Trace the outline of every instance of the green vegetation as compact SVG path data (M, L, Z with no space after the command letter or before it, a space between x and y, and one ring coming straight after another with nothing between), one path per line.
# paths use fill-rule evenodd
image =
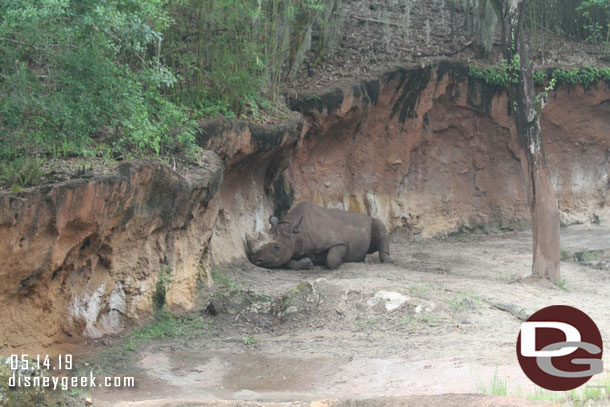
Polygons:
M0 182L10 185L13 192L18 192L25 186L35 185L40 182L42 175L42 162L43 160L37 157L23 157L15 157L13 161L8 161L5 166L0 166Z
M166 295L171 285L172 279L172 269L167 263L167 259L165 259L161 267L153 295L153 304L155 312L161 312L165 308Z
M560 35L575 36L581 36L584 34L582 21L579 20L580 15L576 9L583 0L531 0L529 5L527 19L531 29L538 30L542 29L551 30Z
M281 84L301 73L306 56L314 67L326 56L332 56L342 24L342 15L337 12L342 0L79 0L15 0L0 3L0 183L16 192L41 181L46 160L56 158L97 156L106 159L178 156L186 161L193 160L198 149L195 138L198 120L219 115L257 120L268 116L285 117L279 97ZM551 30L558 34L610 45L610 0L531 0L527 17L534 43L540 30ZM475 38L475 48L491 52L497 17L488 0L455 0L453 4L464 11L463 33ZM535 73L534 80L540 87L555 79L558 84L579 84L591 86L601 81L610 82L610 68L586 68ZM517 59L481 70L471 67L470 76L500 88L515 79L521 65ZM408 43L411 7L407 3L402 28ZM457 35L457 17L452 9L452 33ZM384 24L384 36L389 36L389 24ZM319 96L313 95L306 99L319 102Z
M546 32L551 32L556 35L598 43L608 46L610 38L610 0L529 0L524 21L531 33L530 37L534 50L543 55L548 49L548 45L541 36ZM466 15L464 21L464 33L472 39L477 49L488 55L492 48L493 33L497 23L497 15L492 10L490 2L485 0L453 0L460 4Z
M584 0L576 9L580 14L583 21L583 27L586 33L586 37L587 41L595 43L604 43L607 47L610 42L610 0Z
M100 156L107 158L122 158L179 155L188 160L198 148L194 138L197 119L221 115L259 118L261 109L274 113L281 83L285 78L296 75L305 55L311 51L319 58L332 51L339 27L336 10L340 0L202 0L100 0L17 0L0 3L0 182L18 189L40 182L40 164L49 157ZM312 36L317 37L317 49L312 49Z
M406 314L399 317L397 321L398 325L408 328L412 327L415 322L415 318L411 315L410 314Z
M577 254L577 257L579 261L588 261L593 260L597 257L597 253L594 251L584 251Z
M526 395L527 399L535 401L549 401L560 402L566 400L564 392L560 392L550 391L537 386L535 386L534 391Z
M407 314L399 317L396 322L399 325L406 328L411 328L417 323L430 325L434 325L439 322L439 318L431 313L418 313L416 314Z
M230 291L242 288L241 284L233 281L223 274L221 271L214 267L212 267L211 271L211 275L214 282L218 287L218 292L223 293L227 289Z
M430 313L422 313L417 317L418 322L424 323L430 325L434 325L438 323L440 319L436 316Z
M594 86L601 81L603 81L610 85L610 67L597 68L590 66L586 66L582 68L574 68L570 70L560 69L556 69L551 72L549 78L549 73L544 71L536 71L534 74L534 83L539 86L551 87L545 91L551 90L554 85L581 85L585 87L589 87ZM502 89L506 88L510 80L514 80L515 72L519 70L518 60L509 65L506 60L502 60L500 66L493 66L482 69L477 68L475 65L470 65L468 76L482 81L489 85Z
M569 251L562 248L560 249L561 259L563 261L575 261L576 259L575 255Z
M474 294L470 293L465 293L463 292L446 300L447 303L455 314L464 312L470 309L476 308L482 301L480 297Z
M481 80L489 85L494 86L500 88L505 88L508 83L508 74L506 68L506 61L502 60L501 66L491 66L480 70L473 65L469 65L469 71L468 73L469 77Z
M257 342L253 335L248 335L248 336L243 338L243 343L248 346L255 345Z
M354 323L354 324L357 329L357 330L364 331L368 331L373 329L378 326L380 321L378 319L370 317L366 317L362 315L359 315L356 319Z
M339 2L335 0L246 0L207 0L201 1L183 0L176 2L170 13L175 23L168 32L165 46L168 65L173 71L180 74L181 79L171 91L172 100L197 108L205 116L214 116L220 113L229 116L239 116L246 113L255 114L259 107L269 107L267 100L276 101L279 94L281 81L287 76L295 75L312 46L312 35L317 34L320 38L317 54L319 58L333 47L337 29L335 11Z
M143 344L155 339L161 339L179 337L193 338L201 336L202 332L208 325L201 316L197 315L180 316L175 316L167 311L159 312L155 317L154 320L137 329L133 330L128 336L125 343L125 348L131 351L135 351Z
M409 287L409 293L412 295L422 298L427 298L427 296L430 292L432 290L436 287L434 283L424 283L422 284L414 284Z
M486 394L498 396L508 396L507 385L507 377L502 378L499 376L497 368L495 369L494 375L490 384L480 383L477 386L477 391Z
M162 97L162 90L173 85L177 78L161 63L159 52L153 52L170 23L162 1L49 1L20 0L0 4L0 131L3 135L0 146L0 159L11 162L19 158L95 154L97 144L107 144L116 150L159 154L178 148L188 148L193 142L192 129L184 109Z
M554 32L555 34L576 39L586 40L590 42L603 44L607 47L610 43L610 0L531 0L529 5L526 19L532 36L533 45L541 45L537 48L539 52L544 52L547 47L539 38L539 33L545 30Z
M478 391L485 394L500 396L511 396L524 397L530 400L537 401L548 401L560 403L566 403L566 405L579 406L591 405L591 401L607 399L610 392L610 378L606 376L604 379L593 379L582 387L569 391L552 391L546 390L538 386L525 390L521 388L509 389L507 384L508 382L506 377L500 377L496 368L494 375L489 384L481 383L476 387Z

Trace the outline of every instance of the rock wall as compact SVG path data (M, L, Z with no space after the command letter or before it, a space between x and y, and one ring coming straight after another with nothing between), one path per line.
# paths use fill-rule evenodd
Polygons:
M277 138L280 147L250 156L245 150L231 149L240 160L239 165L229 167L220 194L221 215L211 241L212 258L217 264L244 260L243 234L268 229L267 219L270 214L282 214L296 202L311 201L323 206L343 208L379 217L395 233L405 233L411 237L431 237L463 231L520 229L528 227L530 217L512 118L508 114L508 98L505 92L467 77L468 66L449 60L427 67L391 67L369 80L346 80L321 94L289 92L286 96L291 108L302 113L305 120L302 130ZM562 86L551 93L541 121L545 148L559 202L563 224L607 222L610 218L608 178L610 150L610 93L607 85L602 83L588 90L578 86ZM231 145L248 145L248 130L228 131Z
M395 68L381 74L379 80L345 83L320 98L304 95L289 98L293 108L302 112L309 126L299 149L294 152L288 172L294 188L296 201L311 200L320 204L364 212L380 217L392 230L403 229L411 235L427 237L480 228L507 229L526 226L529 222L526 191L520 168L519 153L505 92L467 78L467 66L444 61L435 67ZM607 202L609 197L608 180L610 149L610 93L606 83L587 90L581 87L562 86L551 93L541 122L546 155L558 197L563 224L608 221L609 215Z
M212 263L219 264L245 260L244 245L244 236L246 232L260 231L268 229L267 220L271 213L285 211L291 206L294 199L294 192L285 180L283 175L290 162L290 158L304 132L304 122L300 114L294 112L290 117L276 125L257 125L236 120L218 119L201 123L201 131L198 137L199 143L205 148L214 149L224 159L227 170L226 175L216 197L218 204L218 216L212 234L212 242L209 251Z
M131 162L121 165L116 175L72 180L68 182L27 189L16 195L0 194L0 351L5 352L18 349L31 353L46 349L55 342L75 341L121 331L126 321L150 316L154 291L163 288L165 301L172 309L190 309L193 305L196 288L202 269L200 263L215 217L209 209L213 195L221 183L223 171L222 161L210 151L205 157L205 167L189 170L183 177L167 166L148 162ZM170 277L172 283L159 288L160 276L164 274Z

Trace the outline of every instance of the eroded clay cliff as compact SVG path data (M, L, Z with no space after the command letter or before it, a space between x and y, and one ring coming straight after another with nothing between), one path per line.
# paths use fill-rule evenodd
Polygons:
M162 290L163 300L174 309L190 309L193 305L196 288L202 269L200 262L215 219L209 209L210 201L222 180L223 166L217 156L210 152L205 157L204 167L190 170L183 177L167 166L149 162L130 162L119 166L117 175L73 180L68 182L27 189L16 195L0 195L0 349L38 351L56 342L85 337L96 337L121 331L128 320L150 315L155 291ZM172 282L160 287L161 276Z
M296 113L276 125L259 126L235 120L217 119L202 123L198 141L209 152L206 166L181 176L165 165L140 163L124 164L119 175L33 188L14 196L0 195L0 347L18 348L33 343L45 345L74 336L96 336L119 331L131 320L150 315L155 291L161 282L169 281L165 300L172 309L187 310L193 308L197 283L209 284L208 265L244 261L244 233L265 230L270 214L280 215L297 202L307 200L329 207L338 207L377 216L394 232L425 238L466 230L502 230L526 227L530 218L506 93L467 77L467 65L444 61L429 67L392 67L378 74L376 79L344 81L322 93L286 94L287 100ZM543 138L564 224L606 222L609 218L608 159L610 155L610 91L605 83L589 88L562 86L551 93L542 117Z

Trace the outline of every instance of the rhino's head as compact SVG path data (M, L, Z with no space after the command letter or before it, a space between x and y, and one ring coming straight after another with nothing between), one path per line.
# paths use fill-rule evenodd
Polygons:
M299 228L302 218L297 222L293 224L283 221L280 222L277 217L272 216L268 219L271 224L271 230L267 233L259 233L255 240L246 233L246 245L248 258L254 264L261 267L270 268L274 268L279 267L287 263L293 255L295 243L295 234L299 232Z

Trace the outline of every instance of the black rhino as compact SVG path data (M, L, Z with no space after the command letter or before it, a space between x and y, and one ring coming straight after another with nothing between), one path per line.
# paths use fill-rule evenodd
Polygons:
M335 269L345 262L359 262L364 260L367 254L379 252L380 262L390 262L389 245L386 229L383 223L378 219L358 213L336 209L326 209L307 202L298 205L284 216L281 220L274 216L270 216L271 229L269 233L259 234L257 240L246 234L246 247L249 260L255 265L267 268L311 269L314 264L324 264L330 269Z

